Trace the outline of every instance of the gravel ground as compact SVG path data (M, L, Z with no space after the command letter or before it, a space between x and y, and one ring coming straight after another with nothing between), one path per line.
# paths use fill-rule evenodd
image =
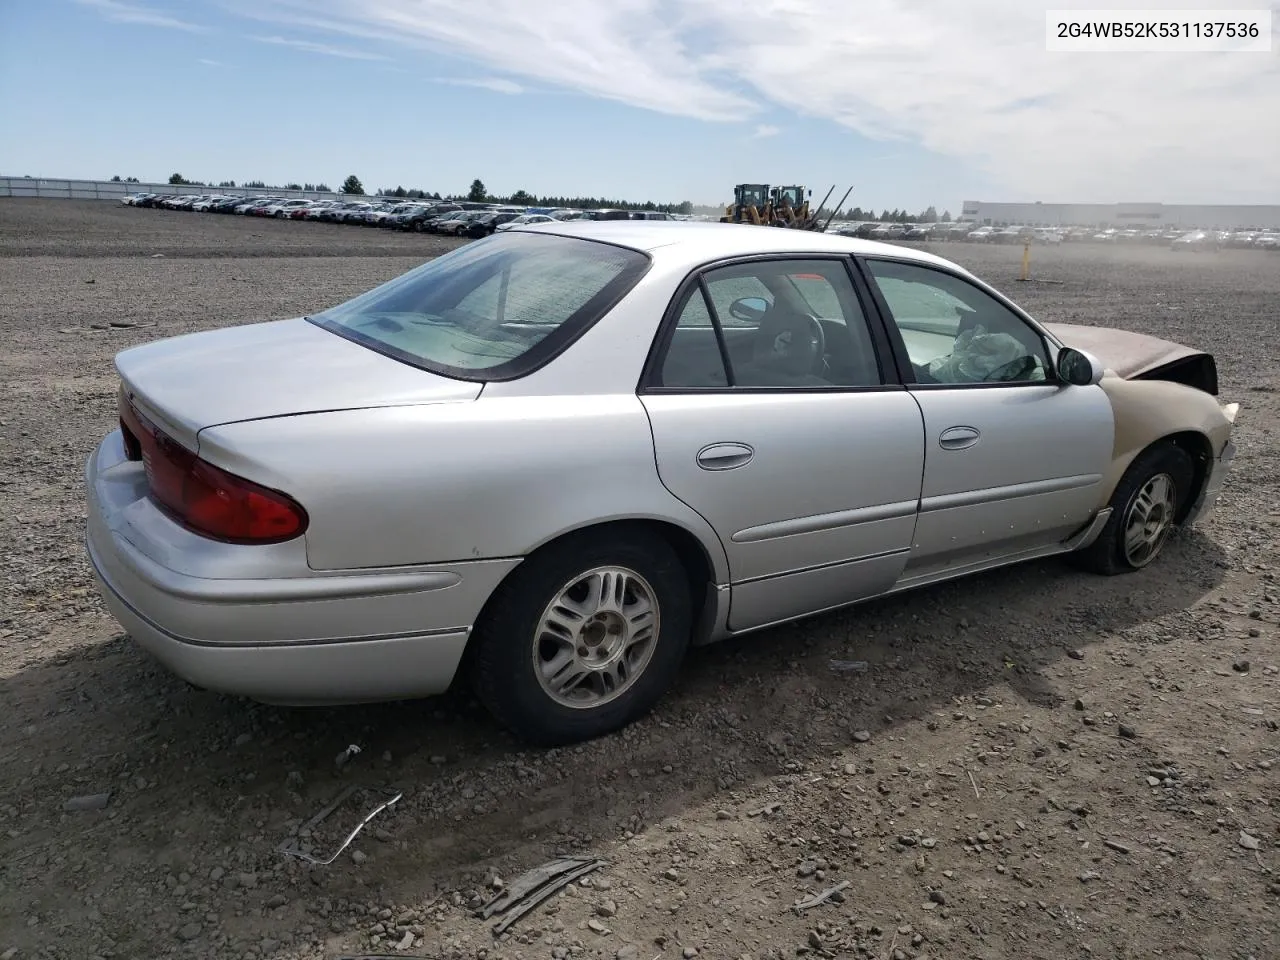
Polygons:
M870 604L695 652L676 690L651 717L610 738L566 750L530 751L511 741L467 696L354 709L277 709L191 689L139 653L97 602L81 547L83 458L114 422L113 352L161 336L318 310L446 249L448 241L355 228L132 209L96 202L2 200L0 212L0 554L0 958L316 958L365 953L480 959L814 957L934 958L1274 958L1280 938L1277 646L1280 472L1277 456L1280 256L1240 251L1205 256L1136 249L1035 248L1032 272L1063 284L1014 284L1021 250L949 243L936 248L1007 289L1043 319L1116 325L1209 347L1219 357L1224 400L1240 400L1239 456L1217 516L1174 542L1155 567L1132 577L1101 579L1046 561ZM329 867L310 867L279 854L277 846L348 783L392 787L404 793ZM529 914L499 940L469 910L505 882L559 853L601 855L609 865ZM329 842L364 813L352 805L315 839ZM841 883L834 901L797 913L795 900ZM830 660L866 660L866 672L835 672ZM68 800L104 794L105 808L82 810ZM334 759L351 743L363 751L341 766Z

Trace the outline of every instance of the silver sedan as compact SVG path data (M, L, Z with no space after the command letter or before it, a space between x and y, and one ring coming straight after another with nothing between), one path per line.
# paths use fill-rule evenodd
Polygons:
M648 711L673 681L687 648L849 604L1024 560L1062 553L1103 574L1137 571L1155 560L1171 529L1211 510L1235 450L1229 438L1237 406L1218 403L1215 362L1206 352L1120 331L1040 324L971 273L925 252L818 233L734 225L620 221L524 225L461 248L317 316L247 325L154 342L118 354L120 424L88 459L88 552L107 605L136 641L192 684L281 704L338 703L432 696L464 674L498 719L535 743L565 743L606 733Z

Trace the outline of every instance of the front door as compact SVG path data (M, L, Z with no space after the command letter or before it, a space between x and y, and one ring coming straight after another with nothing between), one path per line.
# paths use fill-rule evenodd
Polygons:
M701 513L716 530L727 552L732 582L729 628L742 631L862 599L888 590L902 574L911 544L923 469L923 426L918 406L902 386L885 377L845 259L758 260L711 269L684 291L641 398L651 419L659 476L672 493Z
M1090 520L1102 498L1101 484L1112 455L1114 420L1109 400L1099 386L1072 386L1057 380L1044 337L1012 309L968 279L941 268L889 259L869 258L862 261L896 337L917 381L908 388L923 414L925 436L925 467L919 516L907 574L911 579L1037 549L1062 541Z

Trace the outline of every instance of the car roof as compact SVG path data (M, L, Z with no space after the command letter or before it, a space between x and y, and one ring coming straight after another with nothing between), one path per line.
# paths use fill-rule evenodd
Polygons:
M712 222L641 220L594 221L581 220L519 225L515 230L532 233L551 234L600 241L643 251L665 260L686 260L692 263L730 257L778 253L831 253L847 255L885 255L960 269L953 263L935 255L903 246L815 231Z

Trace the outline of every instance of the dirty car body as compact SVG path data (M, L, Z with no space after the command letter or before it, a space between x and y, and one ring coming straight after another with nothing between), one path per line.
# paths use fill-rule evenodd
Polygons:
M967 270L924 252L837 236L716 224L584 221L519 227L466 246L316 317L247 325L159 341L119 353L121 423L88 459L88 552L108 606L139 644L193 684L279 703L340 703L415 697L443 692L464 667L481 698L504 723L536 742L568 742L612 730L647 711L672 681L686 648L872 598L1027 559L1065 553L1103 574L1138 570L1154 560L1170 529L1211 511L1232 457L1233 406L1221 407L1210 355L1119 331L1040 324Z

